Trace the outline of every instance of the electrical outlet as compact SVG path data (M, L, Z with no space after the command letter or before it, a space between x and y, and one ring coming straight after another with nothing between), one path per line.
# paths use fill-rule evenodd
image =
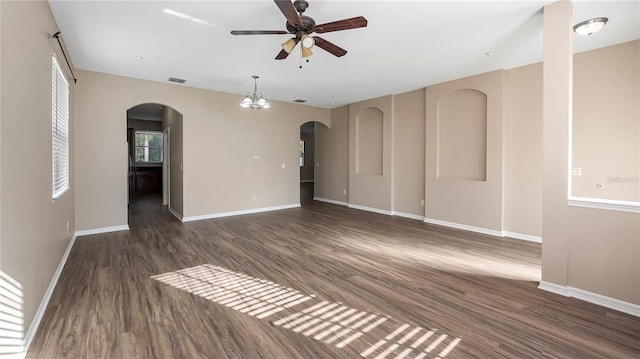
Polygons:
M282 167L284 170L285 166L285 163L282 163Z
M425 200L421 200L420 203L421 207L424 207L425 205Z
M252 200L256 200L257 197L256 194L253 194L252 196Z
M66 224L66 230L69 231L70 225L69 221L67 221Z
M317 161L316 167L320 167L320 163L318 162Z
M347 194L347 190L345 189L343 189L343 194L346 195Z
M577 167L572 169L572 175L577 176L582 176L582 168L579 168Z

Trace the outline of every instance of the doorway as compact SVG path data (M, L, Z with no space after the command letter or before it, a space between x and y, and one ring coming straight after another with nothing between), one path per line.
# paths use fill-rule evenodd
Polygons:
M306 122L300 126L299 162L300 174L300 201L301 205L304 205L312 203L314 194L315 176L315 122Z
M127 112L127 120L128 186L128 204L130 209L135 207L137 211L148 209L156 211L164 206L164 211L168 211L180 218L182 217L182 115L172 107L157 103L143 103L130 108ZM131 226L131 210L129 220Z

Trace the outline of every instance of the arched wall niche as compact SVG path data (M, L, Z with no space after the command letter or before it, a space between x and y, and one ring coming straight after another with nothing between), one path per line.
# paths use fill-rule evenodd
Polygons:
M446 94L437 102L437 171L436 175L438 179L462 180L467 181L486 181L487 177L487 96L484 92L473 89L461 89Z
M383 176L384 128L383 113L380 109L373 107L367 107L357 114L355 123L356 127L356 156L355 170L356 174L372 175Z

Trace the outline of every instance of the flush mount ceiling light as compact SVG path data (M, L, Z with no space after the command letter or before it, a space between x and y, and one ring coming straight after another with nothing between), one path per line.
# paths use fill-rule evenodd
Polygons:
M608 18L604 17L595 18L583 21L575 25L574 25L573 29L576 34L589 36L599 31L604 27L608 20Z
M241 101L240 106L244 108L259 109L266 109L271 107L270 103L265 99L263 97L261 92L258 96L257 87L257 80L260 76L254 75L252 77L254 80L254 89L253 93L248 93L246 97Z

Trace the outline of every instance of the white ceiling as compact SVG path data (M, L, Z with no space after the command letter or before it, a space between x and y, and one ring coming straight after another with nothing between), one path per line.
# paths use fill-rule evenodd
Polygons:
M309 8L305 13L319 24L356 16L365 16L369 27L322 34L323 38L349 51L339 59L317 47L313 55L299 70L300 59L298 50L280 62L274 58L290 35L232 36L229 31L251 29L284 30L286 20L273 1L65 1L49 0L50 5L74 66L81 69L164 82L170 77L187 79L184 85L238 94L238 101L254 86L250 75L259 75L258 88L270 100L290 101L305 98L309 105L332 108L366 99L418 89L427 85L503 68L510 68L542 61L542 7L554 1L341 1L309 0ZM640 38L640 1L605 1L574 1L574 22L601 16L611 19L602 31L590 37L574 36L576 53ZM170 9L200 20L196 21L167 14L163 9Z

